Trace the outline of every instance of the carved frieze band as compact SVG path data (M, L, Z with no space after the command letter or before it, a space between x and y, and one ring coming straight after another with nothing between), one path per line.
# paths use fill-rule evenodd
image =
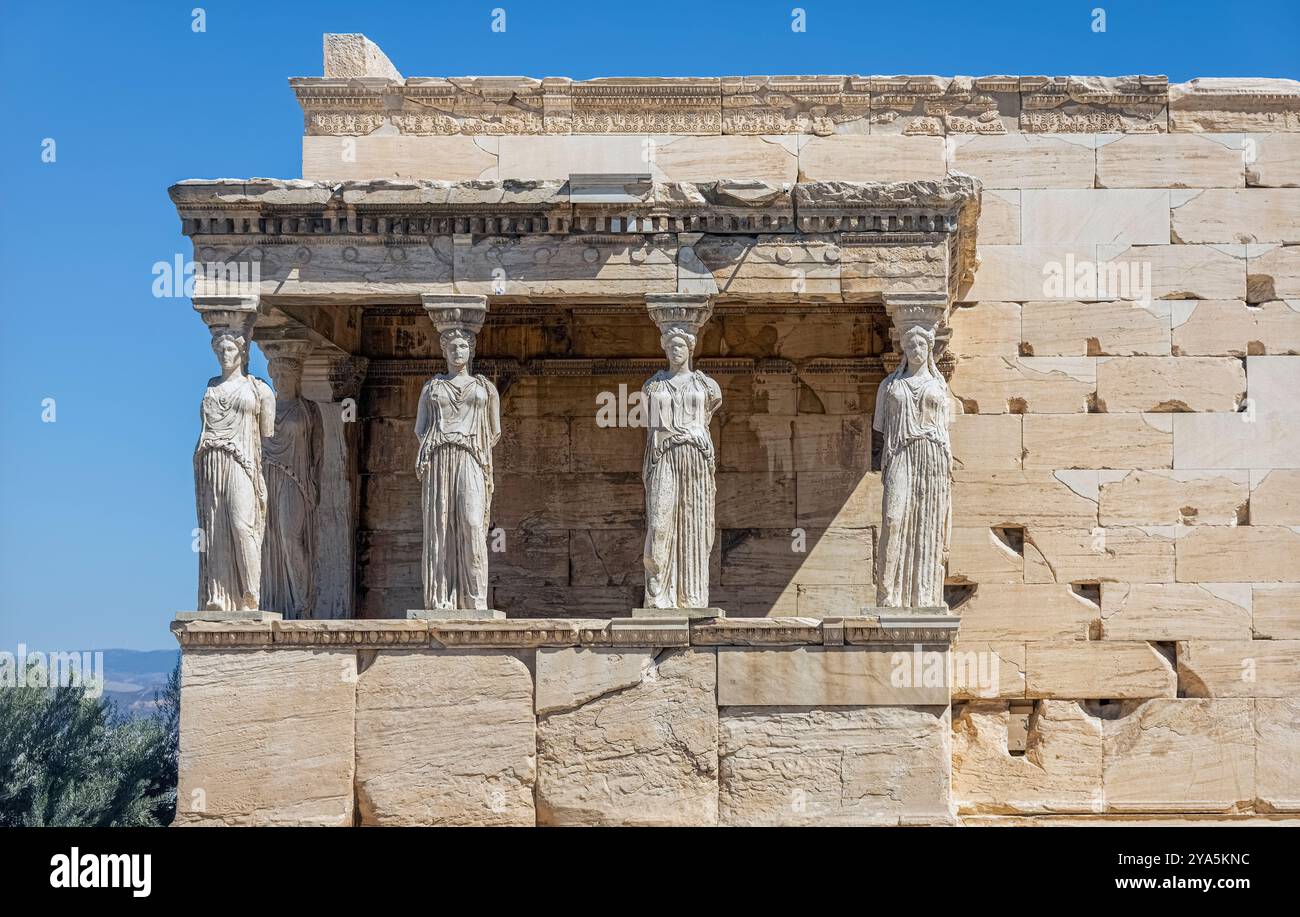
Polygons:
M299 78L290 81L303 112L307 135L365 136L386 127L403 135L479 136L564 134L817 135L880 133L913 135L1004 134L1010 132L1165 132L1170 88L1164 76L1084 77L1010 76L963 77L826 75L683 78L616 78L585 81L499 77L380 79Z
M955 640L961 617L954 615L925 615L926 621L892 621L877 615L820 620L811 618L706 619L692 623L684 619L514 619L467 621L443 621L387 619L269 621L253 623L173 622L170 630L185 648L348 646L359 648L410 647L500 647L505 649L572 646L701 646L918 644L946 646Z

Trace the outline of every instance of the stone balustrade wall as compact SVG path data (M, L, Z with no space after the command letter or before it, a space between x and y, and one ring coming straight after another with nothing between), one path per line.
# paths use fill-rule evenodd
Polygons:
M802 618L696 623L655 619L450 622L406 621L302 621L243 624L177 623L173 628L183 647L178 825L662 825L951 824L948 650L955 619L934 615L935 627L862 616L828 623Z

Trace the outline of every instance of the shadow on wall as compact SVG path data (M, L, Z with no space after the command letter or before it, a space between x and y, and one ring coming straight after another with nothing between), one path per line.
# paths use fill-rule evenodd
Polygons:
M874 601L873 546L880 513L879 474L872 471L871 419L877 386L887 372L879 355L889 347L883 310L874 304L833 312L817 305L718 306L697 347L695 366L718 381L724 402L710 425L717 455L716 539L711 560L711 601L732 616L851 615ZM489 556L493 606L513 617L620 617L643 602L644 487L642 473L645 439L640 385L665 364L657 330L640 305L540 306L496 306L478 342L474 371L489 376L501 391L503 436L494 453L495 486ZM421 551L420 489L414 473L416 404L424 381L442 369L434 330L418 306L367 309L360 332L370 366L362 396L363 435L358 565L358 617L394 617L419 604Z

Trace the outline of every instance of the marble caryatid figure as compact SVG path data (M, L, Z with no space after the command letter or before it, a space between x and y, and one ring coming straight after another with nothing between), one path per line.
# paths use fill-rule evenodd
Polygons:
M500 405L497 389L486 377L470 373L476 338L486 315L485 296L425 296L425 307L437 330L447 370L426 382L419 399L416 426L419 445L416 471L421 483L423 530L423 590L425 610L488 609L488 532L493 484L492 449L501 436Z
M211 345L220 366L220 374L209 379L200 407L201 433L194 455L197 518L200 531L198 610L230 612L258 610L261 597L262 546L267 516L267 495L262 463L262 441L274 433L276 411L274 394L267 383L247 373L248 353L252 335L253 313L203 311L212 333Z
M709 563L715 532L715 452L709 429L711 418L721 405L721 390L715 381L691 366L700 328L712 312L706 297L669 296L647 297L649 311L661 333L660 341L670 366L654 374L643 387L648 429L643 467L647 530L644 549L645 607L663 609L686 608L700 609L709 607Z
M274 435L262 443L267 492L268 518L262 558L262 607L290 619L310 618L315 604L317 579L316 516L320 493L319 480L322 451L322 426L319 405L300 394L304 358L313 347L310 342L276 340L262 343L276 391Z
M951 523L950 481L952 460L949 438L950 411L948 386L936 367L934 352L937 326L942 316L942 306L907 304L891 310L902 352L901 364L882 381L877 392L873 427L883 435L881 458L883 509L876 565L877 605L888 607L938 608L944 605L943 589Z

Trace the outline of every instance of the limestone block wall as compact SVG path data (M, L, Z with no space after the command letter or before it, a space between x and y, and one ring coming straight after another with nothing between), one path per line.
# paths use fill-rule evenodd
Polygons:
M947 165L985 180L979 273L953 314L956 365L950 385L965 414L958 421L982 432L954 475L955 538L949 574L976 587L962 606L961 644L994 652L1022 677L1001 683L998 699L972 698L954 710L954 796L963 813L1295 812L1300 783L1290 750L1300 729L1300 244L1300 133L1257 133L1258 123L1228 119L1188 133L1171 117L1168 133L1037 135L949 138Z
M959 692L953 715L953 798L963 813L1278 813L1300 808L1296 742L1300 726L1300 88L1290 81L1202 80L1170 87L1161 81L826 77L837 100L823 122L793 100L778 116L752 100L746 82L700 81L708 98L688 129L663 133L633 118L625 133L581 109L600 93L541 84L574 116L520 128L499 112L432 128L384 116L361 130L308 109L305 178L562 178L573 172L650 172L659 180L899 180L965 172L984 182L977 275L952 312L955 480L950 584L963 621L959 649L993 654L1001 663L996 691ZM879 481L868 469L869 419L886 340L849 317L790 315L715 319L705 357L857 357L869 371L842 379L744 370L721 377L728 409L715 431L721 453L719 525L747 535L721 538L714 582L729 613L828 615L865 591ZM495 602L515 614L555 614L575 600L589 613L628 608L638 583L639 431L591 438L571 423L591 395L562 376L521 379L507 399L499 503L529 535L529 559L513 570L501 564ZM410 599L373 595L419 583L409 543L362 568L364 606L374 615ZM420 382L368 381L375 425L408 423ZM823 532L824 565L811 553L790 570L788 527L792 521ZM592 349L653 357L654 340L626 344L608 325L591 336ZM376 518L416 499L414 491L385 496L377 469L367 510ZM375 335L422 335L421 317L369 325ZM361 548L400 543L374 521ZM570 519L564 534L541 534L554 519ZM588 473L586 494L560 475Z

